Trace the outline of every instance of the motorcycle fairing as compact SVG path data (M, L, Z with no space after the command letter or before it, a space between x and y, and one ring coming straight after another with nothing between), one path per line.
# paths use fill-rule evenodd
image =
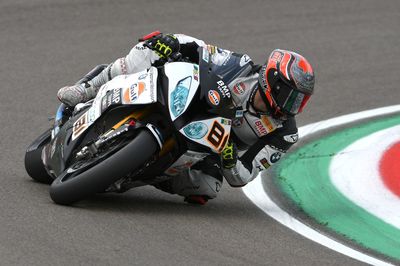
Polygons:
M110 106L121 105L140 105L153 103L157 101L157 79L158 73L156 67L152 67L148 70L146 70L130 75L121 75L116 77L102 86L93 102L92 106L75 121L73 125L72 141L76 139L92 125Z
M180 156L164 173L170 176L176 176L183 171L190 169L193 165L202 160L209 155L208 153L204 153L188 150L188 151Z
M172 62L174 63L165 64L164 69L165 74L168 78L168 97L169 101L168 103L170 116L172 121L174 121L181 115L186 111L198 89L200 83L199 76L199 65L183 62Z
M214 118L196 121L190 123L183 127L180 132L189 139L195 142L205 146L210 147L213 152L220 153L225 146L229 138L231 127L231 120L227 118L218 117Z

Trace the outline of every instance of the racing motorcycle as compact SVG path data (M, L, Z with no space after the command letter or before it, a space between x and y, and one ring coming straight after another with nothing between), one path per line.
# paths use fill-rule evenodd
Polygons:
M62 104L57 111L53 126L37 138L28 148L25 155L25 167L28 174L36 181L50 184L50 197L57 204L69 205L97 193L106 192L124 192L131 188L156 183L177 175L211 154L219 154L229 140L232 120L236 114L226 80L216 73L218 66L212 63L209 51L203 47L199 51L199 63L194 64L184 60L167 63L160 67L155 67L130 75L120 75L103 85L94 99L86 103L79 104L73 109ZM104 69L105 65L97 67L80 82L86 81L92 76Z

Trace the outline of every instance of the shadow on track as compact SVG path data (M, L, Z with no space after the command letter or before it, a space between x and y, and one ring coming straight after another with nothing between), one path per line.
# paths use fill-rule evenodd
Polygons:
M209 201L206 205L202 206L198 205L185 203L182 196L172 195L158 190L150 186L136 188L124 193L100 193L74 204L70 206L62 206L54 204L48 195L49 186L44 184L39 183L32 180L28 180L24 183L30 186L35 192L45 194L49 201L50 206L52 205L68 209L70 211L74 209L85 210L92 212L105 213L109 214L116 213L132 213L149 215L151 214L176 216L195 215L205 218L218 216L220 217L245 218L249 215L245 213L241 204L234 204L222 200L223 196Z

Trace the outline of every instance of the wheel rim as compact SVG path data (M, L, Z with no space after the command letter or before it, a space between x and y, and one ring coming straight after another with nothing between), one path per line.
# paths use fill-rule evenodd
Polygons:
M72 163L60 176L58 179L60 183L66 182L72 179L96 165L100 163L109 157L113 154L121 149L129 143L132 139L127 140L121 139L101 149L100 153L95 156L96 157L82 159Z

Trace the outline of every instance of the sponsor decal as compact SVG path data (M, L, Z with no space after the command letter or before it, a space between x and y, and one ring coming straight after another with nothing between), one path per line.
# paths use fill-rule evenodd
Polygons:
M139 82L131 85L131 87L125 90L123 98L125 103L129 103L133 102L144 92L146 88L146 84L143 82Z
M141 75L140 75L138 79L141 80L145 79L146 78L148 74L146 73Z
M250 58L247 54L245 54L241 57L240 62L240 67L241 67L250 62L251 59Z
M277 153L273 153L270 158L271 163L275 163L281 159L282 154L279 152L275 152Z
M129 103L135 101L138 97L136 90L137 84L133 84L132 86L125 91L124 96L124 102Z
M122 89L121 88L117 88L110 91L103 97L101 107L102 111L103 111L113 104L117 104L121 103L121 93Z
M241 83L236 84L233 88L234 93L238 95L242 95L245 91L245 87L246 88L244 83L243 82L239 82Z
M141 51L146 49L148 47L146 47L142 45L139 44L134 47L137 51L138 50Z
M121 90L123 89L119 88L115 88L117 89L113 89L111 101L111 104L117 104L121 102Z
M262 158L260 161L261 165L266 169L267 169L271 166L270 165L267 159L266 158Z
M74 140L76 138L83 132L87 129L88 125L87 112L81 116L78 120L74 122L73 127L73 131L72 140Z
M154 85L153 78L153 71L151 71L149 72L150 86L150 97L152 102L155 102L156 101L156 97L155 93L154 93L156 89Z
M290 135L288 135L284 136L284 140L291 143L296 143L298 140L298 133Z
M183 130L186 135L187 136L192 139L200 139L204 137L208 131L208 128L206 124L201 122L195 122L186 126Z
M255 123L255 127L259 135L262 136L268 134L268 132L261 121L262 120L256 120Z
M276 51L271 55L270 59L275 62L280 62L282 58L283 54L280 52Z
M275 129L274 126L270 120L268 116L264 115L262 115L261 118L262 123L267 127L268 131L269 132L273 131Z
M243 117L243 109L242 111L241 106L239 110L238 108L235 113L235 118L238 118Z
M193 70L193 75L195 80L198 81L199 81L199 70L197 65L193 65L194 69Z
M221 124L227 125L231 125L231 120L229 119L221 119Z
M221 153L222 149L224 148L228 138L229 138L229 133L225 135L225 130L223 126L216 120L214 120L214 123L207 136L207 140L214 148L218 153Z
M202 57L203 61L205 61L207 64L209 61L209 57L210 55L208 51L209 50L203 49L203 53Z
M210 90L209 92L208 90L208 98L213 105L218 105L221 99L218 93L214 90Z
M223 81L222 80L218 80L220 81L217 81L218 89L221 93L224 99L225 97L230 98L231 96L230 91Z

